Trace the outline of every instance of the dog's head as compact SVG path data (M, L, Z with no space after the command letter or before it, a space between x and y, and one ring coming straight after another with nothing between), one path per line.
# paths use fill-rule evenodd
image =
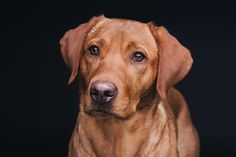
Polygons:
M186 75L190 68L192 63L192 59L188 50L184 47L172 36L168 32L164 27L157 27L150 23L146 24L131 20L117 19L109 19L102 16L93 18L87 23L81 25L75 29L69 30L60 41L62 56L72 72L68 83L71 83L79 73L81 101L81 111L94 116L98 115L111 116L122 118L127 118L138 110L138 108L147 102L140 100L146 96L155 97L156 92L162 99L166 99L166 94L169 88L182 79Z

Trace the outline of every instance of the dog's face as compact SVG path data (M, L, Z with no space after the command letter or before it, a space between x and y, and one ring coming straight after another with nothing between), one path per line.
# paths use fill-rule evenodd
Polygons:
M161 83L157 84L157 89L161 97L165 97L165 93L170 86L180 80L187 72L190 66L187 60L191 59L183 47L163 29L159 33L153 25L128 20L116 19L109 19L102 17L91 19L90 23L84 24L78 28L67 33L65 35L61 41L62 48L62 53L65 61L72 71L70 81L71 83L79 70L81 102L81 111L93 116L111 116L124 119L130 116L136 112L142 96L152 90L153 85L156 85L156 79ZM173 63L165 61L170 55L174 55ZM166 70L162 78L158 76ZM181 51L178 55L176 58L177 51ZM164 70L159 68L164 66ZM182 61L183 57L186 62ZM160 53L164 53L163 57ZM167 44L172 45L167 47Z
M87 113L93 114L97 112L116 116L121 118L125 118L135 112L141 96L152 86L156 78L158 57L157 53L158 51L155 40L146 24L132 21L115 19L104 19L96 24L88 34L86 39L83 45L83 49L80 60L80 75L85 85L82 90L84 95L81 98L83 110Z

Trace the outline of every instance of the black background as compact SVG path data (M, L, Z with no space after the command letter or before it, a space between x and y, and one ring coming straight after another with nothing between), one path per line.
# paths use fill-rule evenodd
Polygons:
M67 153L67 147L72 130L74 126L78 111L78 81L71 86L66 85L69 75L69 71L61 58L58 41L68 29L75 27L95 16L103 14L107 17L127 18L146 22L153 21L159 25L164 25L180 42L191 50L194 61L191 71L187 77L177 86L185 96L189 104L193 120L199 133L201 141L201 157L218 156L234 156L235 152L236 128L235 121L236 117L235 88L235 82L236 54L235 50L236 6L233 2L227 1L158 1L108 1L102 0L94 2L87 1L41 2L32 1L28 2L16 2L10 1L6 4L1 5L1 72L2 84L0 124L0 156L8 157L22 156L26 157L51 156L64 157Z

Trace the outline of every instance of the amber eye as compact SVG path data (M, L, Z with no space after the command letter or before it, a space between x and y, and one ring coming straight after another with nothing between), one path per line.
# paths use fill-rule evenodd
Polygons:
M99 55L99 48L97 46L93 45L88 48L88 52L92 55L97 56Z
M132 56L132 60L136 62L141 62L145 59L146 59L145 55L141 52L134 52Z

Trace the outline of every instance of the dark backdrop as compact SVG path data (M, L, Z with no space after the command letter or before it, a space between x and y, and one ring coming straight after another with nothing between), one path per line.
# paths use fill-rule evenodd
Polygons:
M10 2L1 5L1 72L2 84L0 124L0 153L2 157L9 157L22 156L26 157L51 156L64 157L67 153L67 147L72 130L74 126L78 111L78 81L71 86L66 85L69 75L69 71L65 65L60 54L58 43L65 31L87 21L93 16L103 14L107 17L129 18L145 22L153 21L159 25L163 25L187 47L191 50L194 61L191 71L187 77L177 86L185 96L189 104L193 120L200 135L202 157L217 156L233 156L236 152L235 146L236 134L236 124L235 82L236 76L235 72L236 64L235 40L236 16L234 3L229 1L164 1L132 1L134 2L100 0L99 2L85 1L73 2L38 2L34 1L28 2Z

